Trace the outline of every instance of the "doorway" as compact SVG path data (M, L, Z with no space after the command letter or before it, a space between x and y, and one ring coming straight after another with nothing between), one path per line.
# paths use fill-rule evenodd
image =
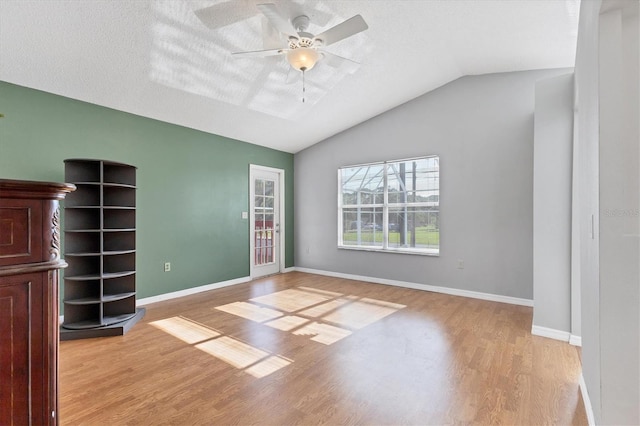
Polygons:
M284 170L254 165L250 165L250 248L251 278L257 278L281 272L284 268L284 220L283 216L284 208Z

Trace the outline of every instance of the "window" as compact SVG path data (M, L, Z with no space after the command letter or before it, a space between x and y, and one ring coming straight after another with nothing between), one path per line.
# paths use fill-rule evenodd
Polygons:
M342 248L412 253L434 255L439 255L439 156L429 156L414 159L391 161L344 167L338 170L339 191L338 208L338 246Z

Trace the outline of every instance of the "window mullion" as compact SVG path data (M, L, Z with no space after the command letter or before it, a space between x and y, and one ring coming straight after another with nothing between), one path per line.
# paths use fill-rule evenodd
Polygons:
M388 165L386 162L383 169L383 225L383 250L387 250L389 237L388 232Z
M338 198L337 202L338 212L338 234L337 239L339 247L344 244L343 235L344 226L343 221L343 201L342 184L343 186L342 178L342 174L339 168L338 171Z

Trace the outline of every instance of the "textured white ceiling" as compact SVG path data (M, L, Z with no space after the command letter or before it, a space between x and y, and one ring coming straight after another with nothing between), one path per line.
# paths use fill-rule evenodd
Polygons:
M579 0L366 0L326 1L237 0L225 1L81 0L0 0L0 80L284 151L294 153L464 75L574 66ZM369 25L368 30L327 47L327 51L352 59L360 64L346 63L335 67L323 60L306 74L306 103L302 103L302 82L300 74L288 68L284 57L242 59L231 57L228 52L263 49L263 18L255 7L257 3L275 2L282 12L292 17L305 14L311 18L309 32L317 33L360 13Z

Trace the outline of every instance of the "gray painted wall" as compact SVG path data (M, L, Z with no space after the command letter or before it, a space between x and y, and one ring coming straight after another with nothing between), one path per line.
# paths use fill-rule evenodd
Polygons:
M461 78L296 154L295 159L295 264L300 267L468 290L528 299L533 299L533 137L534 85L537 80L571 72L565 69L495 74ZM439 257L343 250L337 249L337 168L346 165L432 154L440 155L441 177L441 253ZM457 259L464 260L464 269L457 269Z
M535 88L534 162L533 195L533 290L534 306L533 325L567 332L571 331L571 207L573 115L573 73L538 81Z
M577 151L573 167L579 169L578 182L574 182L574 194L579 199L574 208L574 220L579 222L579 233L573 235L574 250L579 249L580 284L582 315L582 354L583 374L597 424L640 424L640 374L639 369L640 349L640 215L636 214L640 206L640 163L639 98L640 26L638 20L638 1L593 0L581 4L577 57L575 70L578 116L574 143Z
M574 168L577 179L573 181L574 192L573 219L575 224L572 239L572 249L578 258L581 316L582 355L583 374L596 423L600 423L601 416L600 403L601 398L600 387L600 297L598 252L599 248L598 221L598 151L599 135L598 112L598 35L600 0L581 2L575 73L576 88L577 120L574 142Z
M638 315L640 304L640 180L639 84L639 43L638 2L629 2L625 7L600 12L600 89L599 93L600 111L600 229L600 301L602 424L640 425L640 324ZM610 6L606 1L602 8Z

